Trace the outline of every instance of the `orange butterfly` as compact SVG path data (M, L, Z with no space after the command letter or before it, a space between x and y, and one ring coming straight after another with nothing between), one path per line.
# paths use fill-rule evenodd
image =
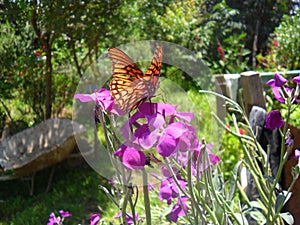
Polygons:
M117 48L108 48L108 55L112 63L112 73L113 77L110 83L110 91L111 95L114 99L115 103L119 106L120 109L126 112L129 112L135 109L142 103L154 96L155 93L159 86L158 80L160 75L160 71L162 62L162 46L158 45L155 51L154 56L148 69L145 74L141 71L128 55L127 56L124 52Z

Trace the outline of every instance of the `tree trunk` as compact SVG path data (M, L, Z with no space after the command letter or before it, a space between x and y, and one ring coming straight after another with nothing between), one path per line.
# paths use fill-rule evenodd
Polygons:
M46 65L45 84L45 114L46 118L44 119L48 119L51 118L52 108L52 60L51 49L51 45L47 45L49 46L46 46Z
M32 2L31 19L31 23L34 30L39 40L45 48L46 56L45 78L45 119L47 119L51 118L52 110L52 56L52 45L55 39L55 33L52 31L45 30L38 22L38 2L37 0L33 0Z

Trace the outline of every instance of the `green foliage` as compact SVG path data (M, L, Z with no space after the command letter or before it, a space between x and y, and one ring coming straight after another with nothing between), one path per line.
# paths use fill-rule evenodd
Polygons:
M227 38L226 37L223 41L222 47L221 44L218 48L220 55L224 59L216 60L211 60L210 67L214 72L215 74L232 73L241 73L241 72L249 70L249 65L248 67L247 62L249 58L250 51L246 49L243 42L244 42L246 35L247 34L243 33L239 35L233 34ZM225 53L220 53L223 51Z
M276 28L274 33L275 39L279 44L273 49L276 56L276 60L277 64L289 70L298 69L300 68L300 54L299 56L300 48L300 25L299 27L300 21L300 10L297 10L294 15L291 16L285 15L279 27Z
M243 159L244 158L241 144L238 139L238 138L231 134L227 132L225 132L223 136L223 138L221 148L221 152L220 157L222 161L222 170L224 174L224 180L228 180L232 179L232 172L235 166L238 162L238 161Z
M267 48L269 34L273 32L275 27L279 25L283 15L289 13L289 7L293 6L293 1L289 0L276 1L264 0L247 0L241 1L227 0L228 5L234 9L238 10L240 12L234 18L234 20L243 24L243 30L246 34L246 39L245 37L244 44L245 48L251 50L251 56L249 59L249 63L252 67L252 69L256 69L256 63L255 56L261 52L265 52Z
M99 183L106 184L106 181L99 177L96 172L92 171L84 166L79 167L71 170L63 167L58 167L55 171L53 180L51 184L51 189L49 193L45 193L45 189L47 185L47 179L49 176L49 170L40 171L36 176L35 183L34 196L30 197L28 186L29 181L10 181L2 182L0 188L0 199L4 202L0 202L0 224L3 225L13 224L18 225L35 225L46 224L51 212L58 214L58 210L62 209L73 214L72 218L67 218L65 224L89 224L89 216L94 213L99 213L99 210L105 209L107 204L109 201L105 194L98 188Z

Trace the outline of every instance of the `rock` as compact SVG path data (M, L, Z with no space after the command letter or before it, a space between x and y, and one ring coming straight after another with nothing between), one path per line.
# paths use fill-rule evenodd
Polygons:
M6 170L13 170L15 174L22 176L28 175L50 166L62 161L69 155L76 145L75 136L82 134L85 130L84 126L77 123L69 119L63 119L53 118L55 119L50 119L35 126L22 131L10 137L5 138L0 144L0 166Z

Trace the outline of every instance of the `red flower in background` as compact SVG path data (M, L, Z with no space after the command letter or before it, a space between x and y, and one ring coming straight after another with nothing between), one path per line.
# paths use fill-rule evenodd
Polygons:
M221 59L224 63L225 59L224 55L225 55L224 51L220 45L218 48L219 49L217 49L221 57Z

